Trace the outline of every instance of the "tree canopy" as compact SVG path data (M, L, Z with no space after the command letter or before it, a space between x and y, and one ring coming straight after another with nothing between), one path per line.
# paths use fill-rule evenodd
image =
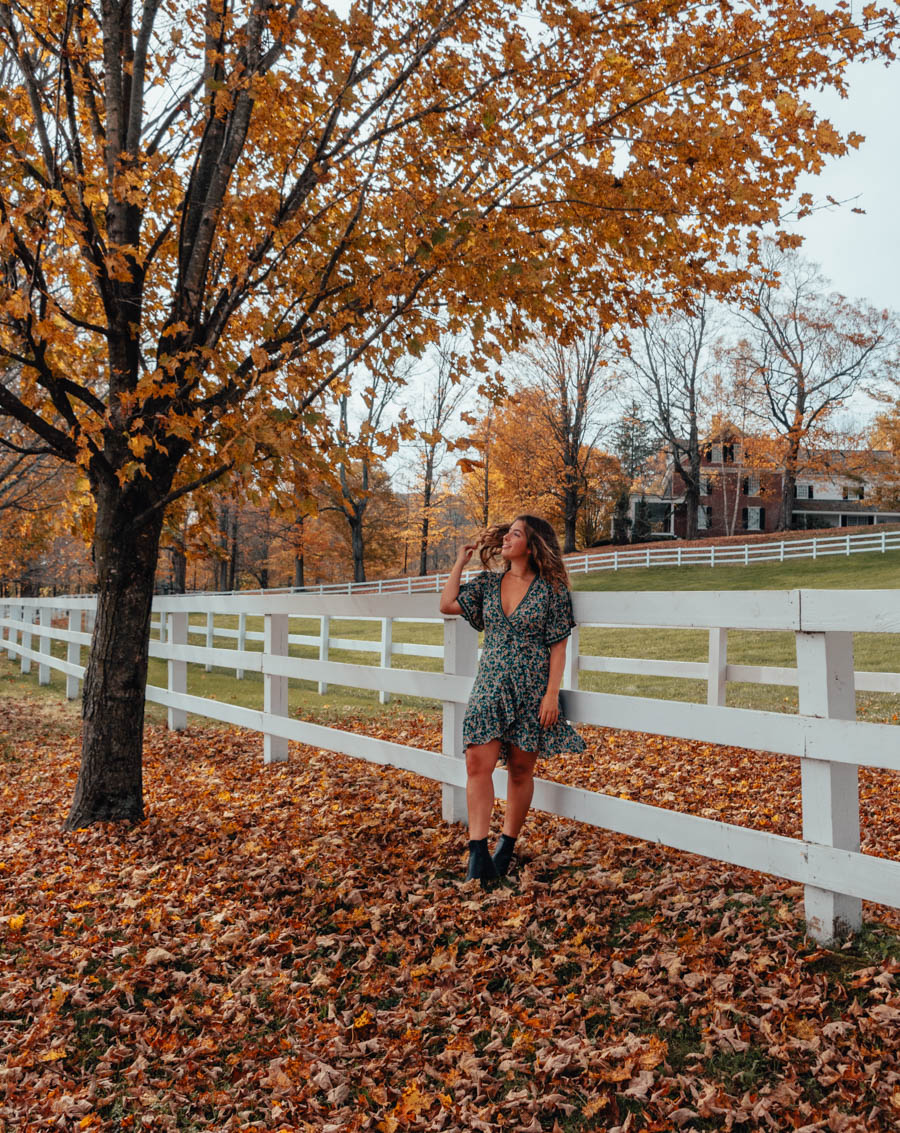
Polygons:
M166 505L226 470L281 481L281 463L297 457L295 421L311 451L321 444L317 400L326 389L339 393L351 366L375 346L387 357L421 352L442 324L470 335L486 382L502 348L517 346L530 325L572 336L585 297L606 324L643 313L660 290L676 303L696 290L720 293L736 280L728 253L746 228L776 222L800 175L861 140L842 137L803 100L803 90L827 85L844 92L847 61L891 55L896 18L873 4L857 20L844 2L827 11L795 0L772 0L754 7L690 0L622 4L544 0L526 20L513 0L405 0L378 8L357 2L344 16L318 0L185 3L160 0L40 0L0 6L0 361L21 369L16 384L0 378L0 414L26 427L30 452L48 452L85 469L96 509L95 556L101 598L85 688L84 762L70 824L141 815L140 746L147 626L161 526Z

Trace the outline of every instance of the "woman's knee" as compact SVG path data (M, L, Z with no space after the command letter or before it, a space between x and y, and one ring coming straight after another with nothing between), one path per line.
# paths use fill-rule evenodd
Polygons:
M488 776L492 774L498 758L498 752L493 744L488 745L470 745L466 751L466 764L468 777Z
M514 747L510 751L507 766L508 777L516 785L526 782L533 777L537 757L535 753L526 752Z

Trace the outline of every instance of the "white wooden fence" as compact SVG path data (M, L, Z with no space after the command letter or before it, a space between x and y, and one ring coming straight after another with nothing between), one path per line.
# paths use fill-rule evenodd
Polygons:
M875 531L868 531L738 544L716 544L685 546L657 543L605 552L585 552L566 556L567 569L572 573L654 566L706 566L745 565L805 558L813 559L869 552L883 552L900 548L900 531Z
M750 543L684 546L660 542L604 551L588 550L564 556L568 571L572 573L627 569L632 567L749 565L762 562L781 562L797 559L816 559L870 552L900 551L900 531L872 530L868 531ZM231 592L242 593L378 594L440 592L448 575L440 574L381 579L364 582L346 582L276 590Z
M580 593L573 596L579 625L703 628L710 632L707 663L668 662L580 655L576 629L568 654L564 711L572 721L778 753L801 759L802 838L795 839L542 780L536 782L535 806L548 812L803 883L809 932L821 941L860 924L862 899L900 907L900 862L860 853L858 766L900 770L900 729L855 720L855 689L900 693L900 673L854 673L853 632L900 633L900 591L794 591L778 592ZM258 595L179 596L156 599L154 608L163 639L150 640L151 655L167 661L167 687L148 686L147 699L166 706L170 728L183 728L189 712L262 732L265 763L285 760L290 739L422 774L443 784L443 815L447 821L465 821L465 777L461 737L462 718L477 663L477 635L459 618L436 619L433 595L327 596L270 593ZM323 690L327 683L428 697L443 702L443 753L438 754L288 717L288 679L314 680ZM91 598L0 600L0 647L28 673L35 662L40 682L49 683L51 668L66 674L68 697L76 697L94 604ZM578 672L586 669L707 679L707 705L578 690ZM187 693L188 664L262 674L265 704L261 711ZM730 629L794 632L797 668L731 665L726 656ZM729 680L797 685L800 711L795 715L725 707L725 687ZM393 643L391 626L400 620L443 621L443 647ZM330 635L333 618L374 618L382 624L380 640L367 642ZM400 653L443 657L443 672L390 668L391 656ZM330 648L378 651L378 665L349 664L328 659ZM319 635L289 634L290 617L319 618ZM293 643L316 645L318 658L288 656ZM66 660L51 655L52 642L66 643ZM215 624L223 616L237 617L237 629ZM505 772L496 772L497 793L505 796ZM263 631L247 629L247 618L262 618ZM188 625L191 614L206 616L203 628ZM216 637L231 637L237 648L216 646ZM189 645L189 634L203 634L204 645Z

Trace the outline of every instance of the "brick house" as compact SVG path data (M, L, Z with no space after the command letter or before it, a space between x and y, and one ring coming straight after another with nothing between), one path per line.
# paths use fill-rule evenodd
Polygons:
M701 492L698 515L698 534L715 537L747 533L764 533L778 530L784 473L775 469L755 468L745 461L742 442L710 443L703 449L701 463ZM863 455L870 469L873 462L893 462L895 455L887 451L864 453L822 452L817 466L801 472L796 479L792 523L794 529L867 526L877 523L900 522L900 511L881 509L872 501L872 475L859 472ZM633 523L642 500L652 534L683 538L686 532L685 483L672 456L661 453L643 479L641 490L631 491L630 514Z

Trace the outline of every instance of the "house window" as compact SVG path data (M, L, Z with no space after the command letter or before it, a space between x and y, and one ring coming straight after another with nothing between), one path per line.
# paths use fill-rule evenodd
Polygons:
M743 529L747 531L761 531L765 529L765 509L762 507L746 507L742 509L742 521Z
M712 508L709 506L699 506L697 514L698 530L709 530L712 525Z
M814 488L812 483L795 483L794 488L794 498L803 499L814 499Z
M724 462L729 463L734 461L734 443L727 443L722 446L722 458Z
M754 497L759 495L760 484L758 475L744 477L742 481L742 493L747 496Z
M842 489L842 500L849 500L849 489L847 485L844 485Z
M701 495L712 495L712 480L709 478L702 478L700 487Z

